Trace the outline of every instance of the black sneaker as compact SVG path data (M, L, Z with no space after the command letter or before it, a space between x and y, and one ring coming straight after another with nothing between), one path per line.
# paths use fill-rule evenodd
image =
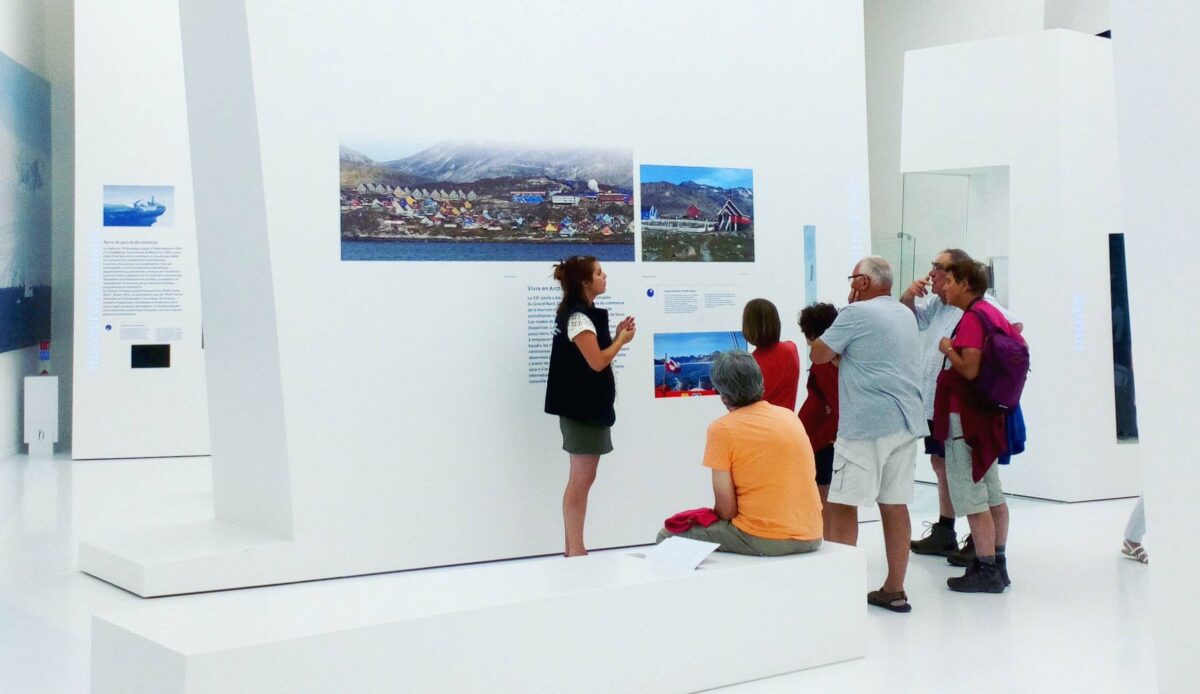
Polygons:
M1005 589L999 568L996 563L980 563L977 558L967 569L964 575L960 577L954 577L947 579L947 584L950 590L957 592L972 593L1002 593Z
M949 564L961 567L970 567L975 558L975 548L972 536L968 534L964 543L961 549L946 555Z
M996 564L1000 573L1002 581L1005 587L1011 586L1011 581L1009 577L1007 569L1006 556L1002 555L996 555Z
M938 523L924 522L927 527L926 533L921 540L914 540L910 542L911 550L916 554L946 556L958 550L957 536L954 531Z

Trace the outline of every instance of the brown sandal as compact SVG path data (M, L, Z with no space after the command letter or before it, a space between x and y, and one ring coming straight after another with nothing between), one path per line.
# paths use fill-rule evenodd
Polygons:
M897 613L907 613L911 611L911 606L904 591L890 592L886 592L882 590L868 592L867 600L870 605L881 607Z

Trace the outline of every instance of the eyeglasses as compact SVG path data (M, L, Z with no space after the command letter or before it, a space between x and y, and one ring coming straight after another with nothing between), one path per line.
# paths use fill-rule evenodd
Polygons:
M948 266L940 264L934 261L931 265L933 271L940 271L945 272L949 270Z
M870 277L865 274L856 273L848 276L847 279L848 281L853 282L856 278L863 277Z

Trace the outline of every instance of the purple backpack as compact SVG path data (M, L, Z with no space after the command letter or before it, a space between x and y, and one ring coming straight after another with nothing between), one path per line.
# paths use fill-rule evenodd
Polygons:
M1019 338L1014 338L993 324L984 311L972 311L982 321L985 332L985 338L979 372L972 384L976 393L986 405L1002 410L1011 410L1017 407L1030 369L1030 357L1027 344ZM973 304L968 310L973 310Z

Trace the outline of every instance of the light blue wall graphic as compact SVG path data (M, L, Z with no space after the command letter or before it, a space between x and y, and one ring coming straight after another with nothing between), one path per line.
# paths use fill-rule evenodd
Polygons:
M51 288L50 185L50 86L48 82L0 52L0 201L0 279L0 352L26 347L50 337Z
M805 278L804 302L806 306L817 301L816 262L816 227L812 225L805 225L803 229L804 235L804 256Z

